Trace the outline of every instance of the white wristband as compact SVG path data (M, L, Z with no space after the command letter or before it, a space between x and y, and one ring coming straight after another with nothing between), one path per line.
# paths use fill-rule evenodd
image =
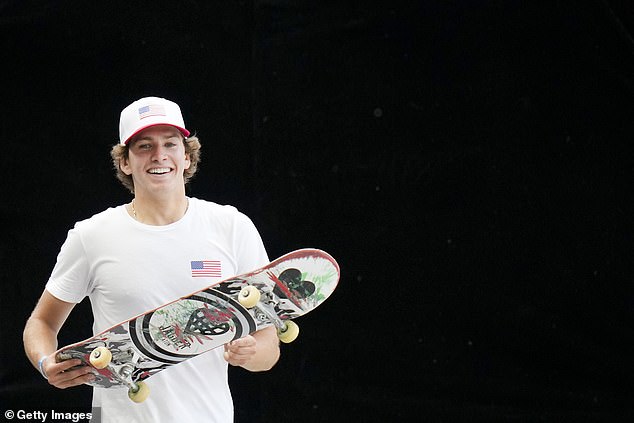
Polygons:
M48 378L43 368L43 361L47 359L47 356L45 355L40 358L38 362L38 368L40 372L45 379L49 379Z

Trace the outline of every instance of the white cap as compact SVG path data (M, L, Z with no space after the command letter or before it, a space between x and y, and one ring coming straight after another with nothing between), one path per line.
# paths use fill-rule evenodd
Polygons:
M176 128L187 138L191 133L186 129L180 108L177 104L164 98L152 97L145 97L134 102L121 111L119 130L121 144L126 145L130 139L141 131L149 127L157 125L169 125Z

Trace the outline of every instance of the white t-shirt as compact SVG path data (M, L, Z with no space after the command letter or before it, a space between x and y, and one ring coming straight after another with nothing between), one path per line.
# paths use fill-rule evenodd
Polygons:
M123 205L109 209L75 225L62 247L46 288L52 295L66 302L79 303L85 296L89 297L94 317L93 334L98 333L123 321L175 299L192 293L223 279L256 269L269 261L259 233L249 218L230 206L224 206L190 197L188 210L178 222L164 226L152 226L143 224L131 218ZM126 389L94 389L93 406L101 408L102 422L181 422L186 421L233 422L233 406L227 378L227 364L223 357L223 350L219 348L162 371L151 378L151 394L145 402L138 404L129 401ZM219 262L220 268L209 274L201 275L197 272L195 263L207 260Z

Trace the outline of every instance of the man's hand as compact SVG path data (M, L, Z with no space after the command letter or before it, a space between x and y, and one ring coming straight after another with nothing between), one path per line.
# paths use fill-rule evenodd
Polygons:
M233 341L225 345L224 359L230 364L234 366L240 366L247 370L256 372L269 370L275 365L278 360L280 355L279 342L277 335L277 329L273 326L269 326L243 338Z
M257 351L257 344L256 340L252 335L245 336L247 337L232 341L224 346L224 359L230 364L234 366L244 366L254 357Z
M91 371L91 367L87 366L81 366L82 362L78 359L67 360L59 363L56 363L53 358L49 357L42 362L42 367L48 379L49 384L61 389L65 389L74 386L80 385L92 381L95 377ZM82 367L73 368L73 367L80 366Z

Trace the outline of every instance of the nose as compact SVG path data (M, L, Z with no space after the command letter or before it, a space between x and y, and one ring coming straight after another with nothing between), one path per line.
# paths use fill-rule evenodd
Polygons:
M154 153L152 159L155 161L164 161L167 157L166 149L162 146L158 146L154 149Z

